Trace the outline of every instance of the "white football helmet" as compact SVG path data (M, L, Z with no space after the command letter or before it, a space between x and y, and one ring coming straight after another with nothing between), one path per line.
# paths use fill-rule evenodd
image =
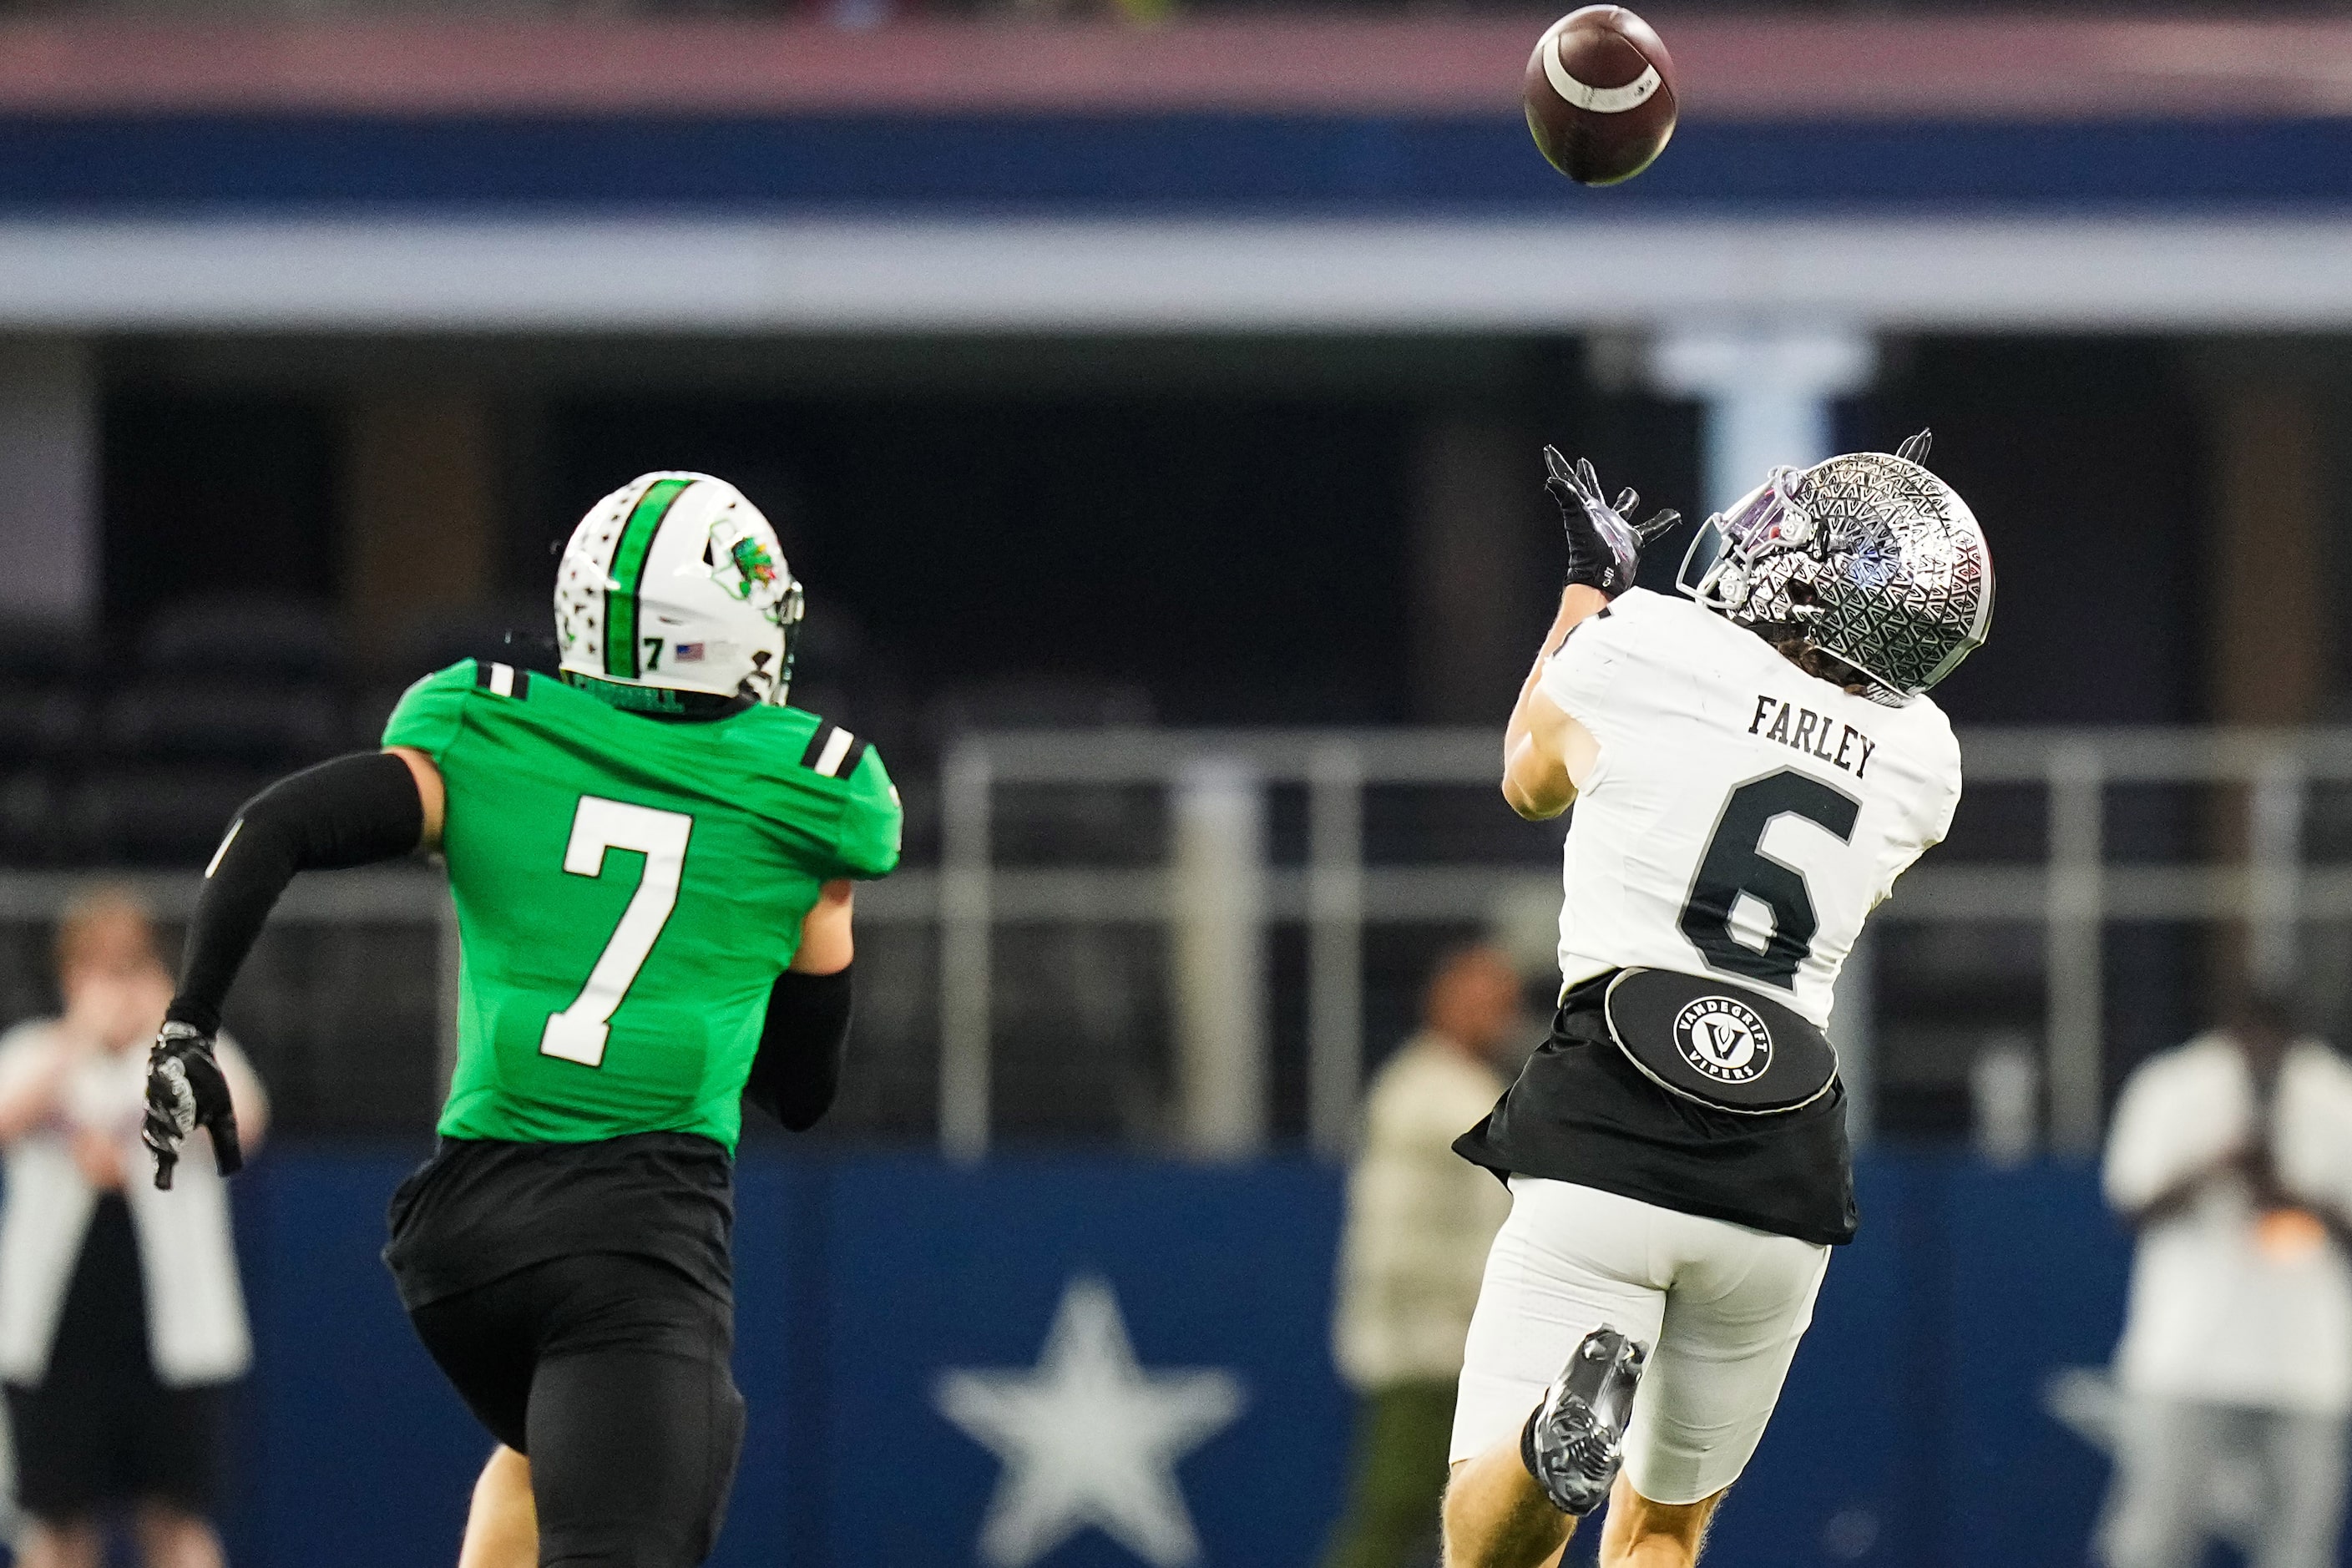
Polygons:
M596 504L578 524L560 561L553 604L562 670L589 679L652 691L690 692L784 705L804 600L768 521L731 483L702 473L665 471L645 474Z

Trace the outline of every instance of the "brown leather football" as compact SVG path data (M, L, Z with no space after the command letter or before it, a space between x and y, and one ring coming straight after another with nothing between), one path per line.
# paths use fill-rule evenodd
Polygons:
M1648 166L1668 142L1676 121L1676 99L1671 58L1659 35L1635 14L1620 6L1596 4L1570 13L1544 32L1528 65L1522 88L1526 117L1536 143L1554 167L1582 184L1601 185L1630 179Z

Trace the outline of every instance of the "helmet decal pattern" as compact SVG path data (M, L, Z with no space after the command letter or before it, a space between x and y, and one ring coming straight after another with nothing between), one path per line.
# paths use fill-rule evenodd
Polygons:
M1833 458L1807 469L1777 468L1763 488L1705 525L1685 565L1683 587L1702 604L1774 640L1793 637L1840 659L1870 679L1884 699L1900 700L1930 689L1986 639L1992 607L1994 574L1979 524L1956 491L1914 460L1867 451Z
M1856 453L1831 459L1805 472L1797 497L1821 530L1821 549L1812 580L1816 610L1805 628L1810 641L1901 694L1929 689L1984 640L1990 616L1993 585L1990 556L1977 521L1951 489L1916 463L1881 453Z
M752 537L735 541L730 551L730 555L742 579L740 594L748 598L754 584L772 584L777 580L774 561L761 542Z
M606 593L604 652L605 674L621 679L635 679L640 673L637 609L646 565L664 518L678 497L694 481L684 479L666 479L648 486L625 522L615 553Z
M766 542L757 534L745 531L732 517L723 515L713 523L703 557L710 565L710 576L732 595L757 609L772 623L784 625L793 584Z

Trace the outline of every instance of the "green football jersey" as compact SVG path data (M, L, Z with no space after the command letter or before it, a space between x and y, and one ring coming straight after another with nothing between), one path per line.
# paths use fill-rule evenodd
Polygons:
M886 876L898 860L902 810L878 753L849 732L800 710L761 706L708 722L668 721L622 710L552 678L469 659L411 686L386 725L383 743L419 749L436 762L447 790L443 844L462 941L457 1066L438 1130L457 1138L571 1143L663 1130L701 1133L732 1149L740 1132L740 1103L774 979L789 965L824 881Z

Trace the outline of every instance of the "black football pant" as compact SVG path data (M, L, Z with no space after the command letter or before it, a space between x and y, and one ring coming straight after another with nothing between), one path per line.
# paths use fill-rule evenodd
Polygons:
M411 1320L425 1345L478 1417L500 1442L530 1458L542 1568L692 1568L708 1558L722 1521L743 1436L744 1405L731 1379L732 1306L663 1264L627 1254L582 1254L551 1260L412 1311Z

